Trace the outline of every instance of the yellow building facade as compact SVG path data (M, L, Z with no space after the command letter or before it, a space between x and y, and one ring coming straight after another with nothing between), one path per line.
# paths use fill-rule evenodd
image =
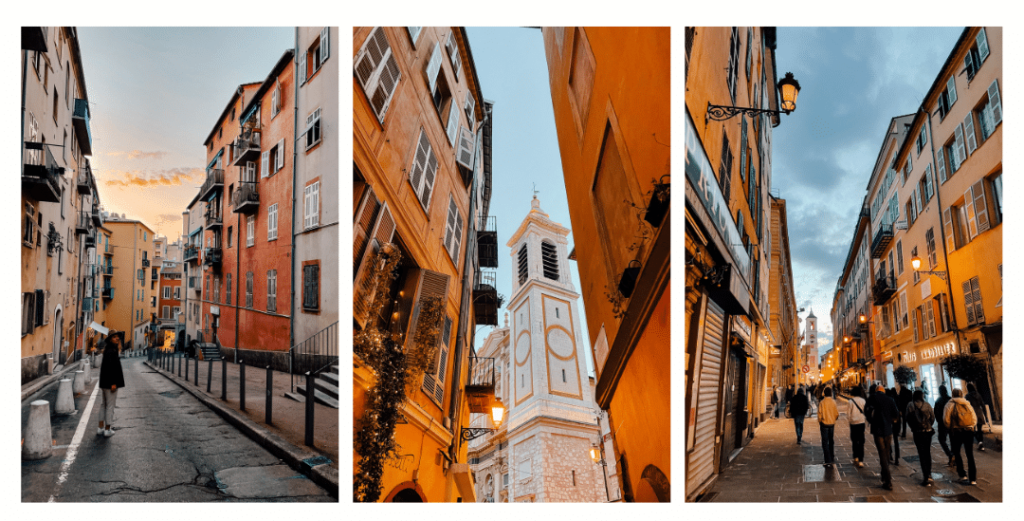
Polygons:
M107 307L105 311L106 327L125 332L125 345L137 348L143 346L145 341L145 328L150 322L151 314L157 312L156 300L158 293L157 285L152 284L152 273L160 268L154 263L155 254L154 233L145 223L121 217L110 216L104 225L110 232L109 239L110 255L113 269L110 278L111 298L107 300Z

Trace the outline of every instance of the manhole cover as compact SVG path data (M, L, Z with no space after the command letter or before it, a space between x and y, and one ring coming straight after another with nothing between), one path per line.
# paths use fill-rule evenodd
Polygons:
M936 502L942 503L963 502L980 502L980 500L967 493L959 493L961 494L950 495L936 496L932 496L932 500Z
M162 396L170 398L176 398L180 396L183 392L184 391L168 391L159 393Z
M838 482L842 481L840 474L835 466L819 465L804 465L803 481L806 483L821 482Z
M304 463L311 468L317 466L331 463L330 459L324 456L320 455L302 460Z
M863 496L851 497L851 502L888 502L884 496L876 495L871 496Z

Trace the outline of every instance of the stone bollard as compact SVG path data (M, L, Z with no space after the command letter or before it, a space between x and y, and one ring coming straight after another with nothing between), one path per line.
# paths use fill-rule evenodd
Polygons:
M49 402L44 400L31 401L29 419L24 435L22 455L24 460L37 460L46 458L51 455L52 448L51 425L50 421Z
M84 382L87 384L91 378L91 365L88 358L84 358L82 365L82 370L85 374L84 378Z
M85 381L86 379L85 372L81 370L75 371L75 372L72 390L75 395L80 394L84 392L85 388Z
M72 380L65 378L59 381L59 385L55 408L55 414L71 414L75 412L75 407L72 389Z

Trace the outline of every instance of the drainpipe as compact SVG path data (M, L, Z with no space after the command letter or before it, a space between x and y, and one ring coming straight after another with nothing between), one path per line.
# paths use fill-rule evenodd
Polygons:
M948 254L945 239L946 233L942 216L942 208L940 196L939 181L936 176L935 181L935 192L938 215L943 247L942 248L944 260L946 268L946 283L948 292L950 323L955 336L958 352L962 352L962 346L960 336L960 330L956 324L955 308L953 304L953 295L951 283L951 267L948 260ZM932 164L936 166L933 170L933 175L936 175L937 170L937 163L934 144L934 137L932 130L931 117L923 103L919 110L924 111L928 127L928 132L930 136L930 147L932 158Z
M296 310L296 286L295 282L296 274L296 220L298 169L296 144L299 140L298 124L299 90L300 85L297 76L293 74L295 86L295 95L293 99L293 143L292 150L293 158L292 165L291 246L290 301L289 340L289 369L291 373L291 349L295 344L295 323L297 319ZM293 61L297 73L299 61L299 28L295 27L295 49Z

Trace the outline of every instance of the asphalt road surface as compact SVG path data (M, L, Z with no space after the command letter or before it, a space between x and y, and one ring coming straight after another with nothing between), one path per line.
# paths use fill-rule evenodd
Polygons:
M92 370L92 379L83 393L75 397L76 413L64 416L52 414L59 385L51 385L22 403L22 433L26 427L30 401L42 399L50 402L54 451L49 458L38 461L22 461L22 502L198 502L221 501L336 502L329 493L245 436L179 387L143 364L144 357L121 360L126 386L118 391L114 436L108 438L96 435L103 393L97 389L99 369Z

